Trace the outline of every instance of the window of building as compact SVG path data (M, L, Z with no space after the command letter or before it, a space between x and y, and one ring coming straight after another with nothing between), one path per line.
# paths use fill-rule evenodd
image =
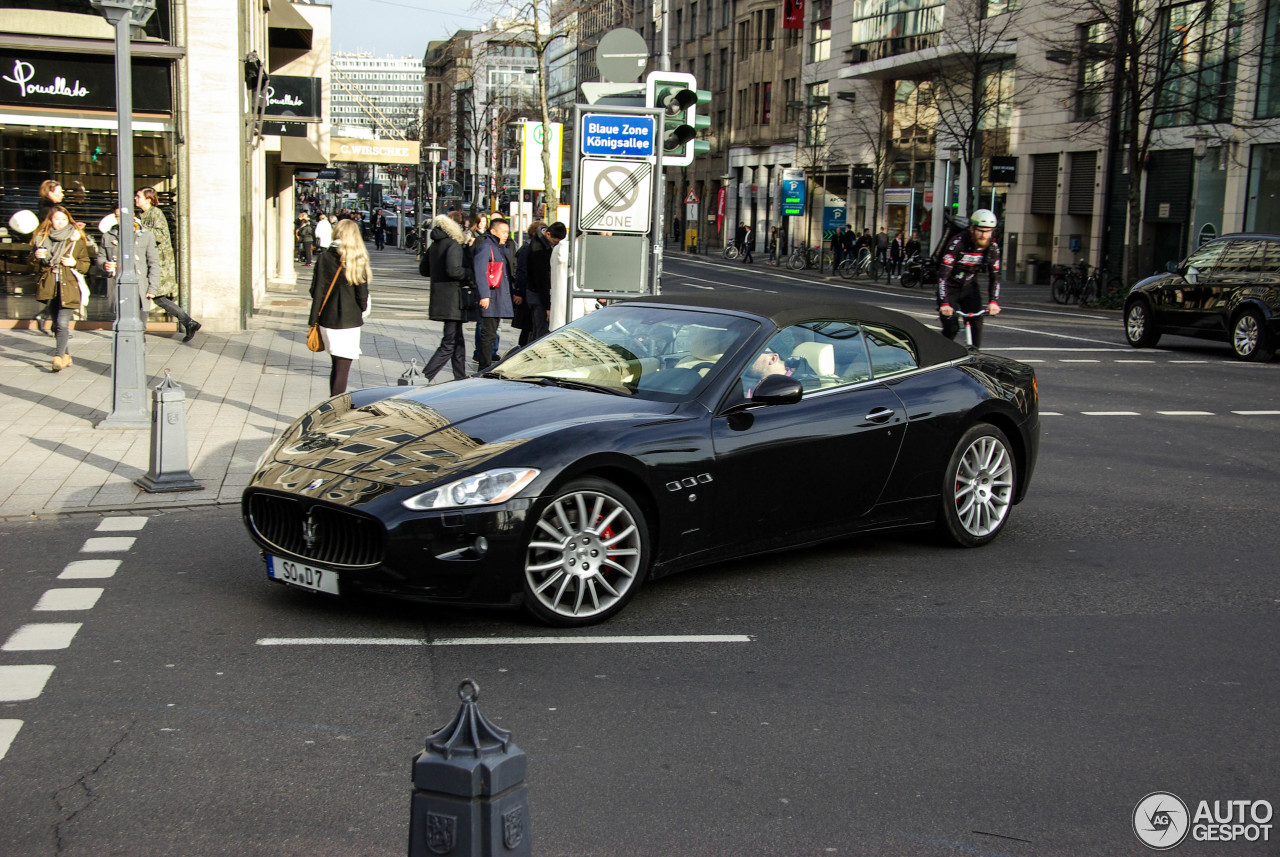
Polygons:
M1268 0L1266 7L1266 20L1262 42L1262 51L1255 114L1257 118L1272 118L1280 116L1280 0Z
M797 98L797 78L789 78L784 80L784 121L789 124L797 122L799 118L799 111L791 105L796 104Z
M762 111L761 124L767 125L771 124L771 112L772 82L764 82L762 90Z
M776 27L776 9L770 8L765 11L765 27L764 50L768 51L772 51L774 47Z
M672 30L672 41L676 44L679 44L683 29L683 9L679 9L675 11L674 26Z
M731 26L733 15L733 0L721 0L721 28L727 28Z
M758 53L763 50L764 33L763 14L763 10L758 10L752 13L752 17L753 27L756 35L755 44L755 49Z
M729 48L720 48L719 81L718 90L722 91L727 89L729 80Z
M761 88L761 84L757 82L751 85L752 93L752 124L756 125L760 124L760 113L761 99L760 94Z
M982 13L984 18L990 18L1004 13L1018 10L1021 5L1020 0L982 0Z
M1169 7L1160 11L1161 61L1167 72L1167 82L1157 97L1155 125L1161 127L1231 121L1241 28L1242 2L1220 4L1205 0L1195 1Z
M1111 54L1114 47L1114 35L1111 25L1105 21L1079 26L1079 58L1078 87L1076 101L1076 120L1089 119L1101 113L1107 102L1107 83L1112 63Z
M807 134L807 145L815 147L824 145L826 141L826 129L828 117L829 91L829 84L825 82L808 85L806 90Z
M712 56L709 52L703 55L703 73L699 79L700 87L705 87L709 86L712 79Z
M1280 233L1280 164L1280 144L1253 145L1250 150L1248 190L1244 228L1249 231L1260 232Z
M811 27L811 45L810 58L812 62L820 62L830 58L831 37L831 0L817 0L813 3L814 15Z
M740 59L745 57L748 44L750 29L750 22L745 19L738 22L737 29L737 43L741 49L739 53Z
M689 37L691 41L697 37L698 17L698 2L692 2L689 6Z
M852 16L851 44L855 49L862 48L867 50L866 60L918 50L927 45L920 37L938 33L943 28L945 3L941 0L919 0L915 3L902 3L897 0L855 0Z

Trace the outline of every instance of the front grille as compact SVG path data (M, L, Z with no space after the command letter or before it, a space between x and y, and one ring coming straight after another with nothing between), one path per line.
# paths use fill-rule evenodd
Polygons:
M385 531L380 522L367 516L294 498L254 492L249 498L248 515L250 523L257 535L270 546L282 552L324 565L353 567L374 566L381 562L384 551Z

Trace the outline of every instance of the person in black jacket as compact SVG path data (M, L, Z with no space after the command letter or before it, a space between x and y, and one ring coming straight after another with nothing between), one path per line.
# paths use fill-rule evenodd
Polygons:
M429 360L423 373L429 384L446 363L451 363L454 381L466 378L466 341L463 326L470 318L475 290L471 268L466 259L465 246L471 243L471 234L463 230L461 212L438 215L432 222L431 243L427 251L428 266L431 279L429 313L430 320L443 322L443 335L440 345Z
M549 316L551 297L551 259L553 250L564 236L544 225L540 227L536 235L532 236L529 242L528 269L526 276L526 300L531 324L529 341L535 341L549 333Z
M360 329L369 311L369 284L371 276L368 254L358 222L343 219L334 224L332 244L316 258L310 292L312 301L309 324L320 324L320 332L331 358L330 396L338 396L346 391L351 363L360 357Z

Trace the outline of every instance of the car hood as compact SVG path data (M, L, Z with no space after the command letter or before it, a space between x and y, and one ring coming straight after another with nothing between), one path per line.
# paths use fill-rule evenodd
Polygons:
M582 424L597 425L603 421L646 421L671 415L676 405L583 391L498 380L474 379L396 393L386 389L359 391L330 400L300 419L275 445L268 470L307 468L388 486L415 486L436 483L447 477L474 472L494 457ZM520 463L539 467L539 461L529 460Z

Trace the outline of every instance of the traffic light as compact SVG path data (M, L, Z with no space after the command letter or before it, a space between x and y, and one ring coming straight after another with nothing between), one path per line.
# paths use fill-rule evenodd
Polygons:
M698 89L695 76L687 73L663 71L650 72L646 79L646 107L664 109L662 140L664 165L687 166L691 164L695 155L710 152L708 141L696 140L697 132L710 126L710 116L698 114L698 106L709 104L711 97L710 92Z

